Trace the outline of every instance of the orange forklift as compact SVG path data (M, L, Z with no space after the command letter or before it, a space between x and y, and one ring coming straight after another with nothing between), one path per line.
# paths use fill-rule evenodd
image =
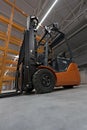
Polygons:
M38 25L38 20L35 16L31 16L30 15L29 20L27 23L27 29L24 33L24 37L22 45L20 50L17 68L15 79L15 86L18 93L19 90L22 94L24 90L26 92L31 92L34 88L37 94L38 93L45 93L52 92L55 87L63 86L65 88L73 88L73 86L76 86L80 84L80 76L78 68L78 65L73 61L72 52L68 43L68 41L64 33L60 31L59 30L57 24L55 23L51 25L44 27L44 34L40 41L37 41L36 38L37 33L38 33L36 29ZM60 44L64 39L67 46L68 50L67 52L63 52L61 55L57 55L55 58L50 55L52 55L52 51L54 47Z

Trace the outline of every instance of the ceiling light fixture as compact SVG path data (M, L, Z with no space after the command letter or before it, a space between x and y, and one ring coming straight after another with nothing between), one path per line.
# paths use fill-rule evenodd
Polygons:
M53 8L54 7L58 0L55 0L54 2L49 9L42 19L38 25L36 29L38 29L44 21Z

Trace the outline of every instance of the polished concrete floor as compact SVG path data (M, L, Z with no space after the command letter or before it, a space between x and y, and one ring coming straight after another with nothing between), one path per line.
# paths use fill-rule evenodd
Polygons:
M68 90L60 89L51 93L39 95L32 94L32 95L17 96L17 97L4 98L0 99L0 130L87 130L87 85L82 85L84 86L80 86L73 89Z

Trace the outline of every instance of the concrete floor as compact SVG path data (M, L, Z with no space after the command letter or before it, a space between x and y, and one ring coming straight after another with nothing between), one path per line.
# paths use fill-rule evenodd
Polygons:
M0 99L0 130L87 130L87 86L85 85L74 89L66 90L59 90L48 94L38 95L33 94L33 95L18 96L16 97L6 98Z

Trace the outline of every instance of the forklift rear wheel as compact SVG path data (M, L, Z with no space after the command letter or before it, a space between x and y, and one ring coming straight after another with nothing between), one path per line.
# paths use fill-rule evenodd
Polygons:
M35 89L38 94L43 93L45 93L52 92L55 85L55 76L54 75L50 70L46 69L40 69L36 72L35 73L33 76L33 85Z
M65 89L72 89L73 87L73 85L67 85L62 87Z

